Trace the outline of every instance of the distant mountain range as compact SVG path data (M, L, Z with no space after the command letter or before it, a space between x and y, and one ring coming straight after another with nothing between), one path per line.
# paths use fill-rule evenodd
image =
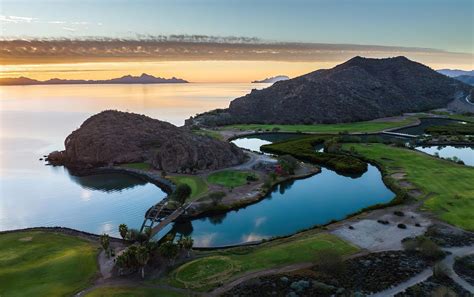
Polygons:
M455 70L449 69L442 69L440 70L436 70L440 73L450 77L454 78L467 84L474 85L474 70L467 71L463 70L453 69Z
M467 71L463 70L453 69L441 69L436 71L447 76L452 77L456 77L466 75L470 76L474 76L474 70Z
M458 76L454 77L454 78L467 84L469 84L473 86L474 86L474 75L462 75Z
M253 83L274 83L280 81L288 80L289 78L288 76L284 75L278 75L276 76L275 76L263 79L264 80L257 80L251 82Z
M441 74L422 64L410 60L405 57L400 57L381 59L372 59L360 57L356 57L331 69L318 70L289 80L279 82L267 88L260 90L254 90L249 94L233 100L227 109L220 109L201 114L186 121L186 125L220 126L218 125L257 123L266 124L302 124L337 123L363 121L390 116L400 115L407 112L419 112L444 107L456 99L465 98L471 88L469 85Z
M188 83L188 81L178 78L173 77L168 79L166 78L156 77L144 73L139 76L126 75L119 78L115 78L107 80L75 80L61 79L55 78L43 81L32 79L26 77L12 78L4 78L0 79L0 85L45 85L80 84L149 84L172 83Z

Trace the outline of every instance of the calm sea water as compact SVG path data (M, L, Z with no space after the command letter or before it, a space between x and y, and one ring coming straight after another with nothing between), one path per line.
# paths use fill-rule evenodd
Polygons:
M248 93L256 85L248 84L182 84L178 85L95 85L4 87L0 89L0 162L0 230L39 226L64 226L99 234L105 232L118 237L117 227L121 222L137 229L141 225L145 211L165 196L164 192L155 186L135 177L117 174L77 177L70 175L65 168L46 166L39 158L52 151L63 149L63 139L90 116L105 109L115 109L140 113L181 126L189 116L212 109L226 107L231 99ZM190 222L186 224L175 224L174 229L186 234L192 234L198 246L216 246L246 242L279 235L285 235L313 225L325 223L333 219L339 219L366 206L389 201L394 195L382 183L380 172L374 167L369 167L369 171L359 178L341 176L330 170L324 169L322 173L310 178L282 185L261 202L227 214ZM267 135L257 140L240 141L240 146L258 150L261 144L276 141L275 137Z
M140 227L145 211L152 205L162 199L166 195L159 188L134 177L123 175L104 175L79 178L72 176L62 167L46 166L38 159L54 150L60 150L64 148L63 142L67 135L79 127L81 123L91 115L106 109L114 109L139 113L170 122L177 125L182 125L185 119L200 112L227 106L230 100L247 93L257 85L252 84L162 84L160 85L80 85L58 86L17 86L0 88L0 230L39 226L64 226L95 233L107 232L117 237L117 224L125 223L132 227Z

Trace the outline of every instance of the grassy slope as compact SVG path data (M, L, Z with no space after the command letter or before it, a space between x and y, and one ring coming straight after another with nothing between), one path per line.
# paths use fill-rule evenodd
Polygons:
M314 234L315 230L288 238L269 242L255 247L242 247L226 250L210 252L208 256L187 263L179 267L172 272L170 278L170 283L175 286L180 287L188 287L200 290L206 290L210 289L220 282L224 282L228 280L232 277L247 272L267 269L290 264L312 261L317 259L318 251L329 249L338 251L344 255L355 253L357 248L332 235L322 233Z
M209 130L199 129L201 130L192 130L192 132L198 135L210 137L219 140L223 140L223 139L222 135L217 132Z
M256 176L250 172L231 170L224 170L226 171L221 171L210 174L207 179L209 183L221 185L227 187L236 187L241 186L246 184L247 180L247 176L251 175Z
M422 153L406 149L392 147L381 144L372 144L368 145L358 144L346 144L345 148L352 146L360 153L369 159L374 160L386 168L389 174L396 172L405 172L407 180L413 184L425 194L431 194L430 198L424 202L424 208L434 212L439 218L449 223L474 232L474 168L456 164L445 160L438 159Z
M383 122L368 121L351 123L333 124L302 125L276 125L254 124L233 125L221 127L224 130L232 129L243 130L255 130L259 129L266 130L271 130L275 128L279 128L281 132L311 132L332 133L336 133L344 131L351 132L375 132L391 128L408 125L415 122L416 118L412 117L401 121Z
M87 297L113 297L111 296L118 297L153 297L157 296L170 297L178 297L187 296L187 295L172 291L163 289L155 288L131 287L100 287L92 291L85 295Z
M70 236L48 232L33 231L31 232L19 232L0 235L0 296L12 297L17 296L68 296L86 287L97 272L96 256L98 251L95 245L87 241Z
M205 181L201 178L197 176L191 176L180 175L176 176L171 176L167 177L177 184L183 183L188 185L191 187L192 191L191 198L190 196L191 201L196 199L200 197L200 196L208 191L208 186Z

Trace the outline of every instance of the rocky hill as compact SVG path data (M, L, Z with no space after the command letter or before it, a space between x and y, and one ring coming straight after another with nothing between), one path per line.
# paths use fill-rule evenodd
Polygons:
M292 79L278 82L270 87L260 90L253 90L250 94L233 100L227 109L215 110L187 120L187 125L205 125L209 126L244 123L295 124L334 123L351 122L369 120L389 116L399 115L406 112L417 112L444 107L453 99L469 92L470 86L441 74L423 65L403 57L380 59L373 59L356 57L331 69L325 70L320 70Z
M74 168L90 168L100 166L136 162L149 162L156 168L171 172L189 172L196 170L217 169L239 164L244 161L246 155L238 148L232 144L207 137L197 135L186 129L177 127L169 123L150 118L144 115L115 111L104 111L87 119L80 128L70 134L65 141L65 150L61 152L54 152L49 155L48 160L51 164L64 165Z

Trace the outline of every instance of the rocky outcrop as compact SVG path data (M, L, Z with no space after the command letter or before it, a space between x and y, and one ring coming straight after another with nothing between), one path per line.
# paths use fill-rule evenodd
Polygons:
M246 155L238 148L232 144L203 136L197 135L186 129L179 128L169 123L161 121L142 115L116 111L104 111L87 119L80 128L70 134L65 141L65 150L61 152L52 152L48 157L48 161L53 164L59 164L75 168L90 168L124 163L141 162L148 162L156 168L170 172L190 172L197 170L216 169L236 165L244 161Z
M253 90L250 94L233 100L227 109L217 110L202 114L188 120L187 125L198 125L211 126L233 124L257 123L266 124L305 124L350 122L370 120L383 117L399 115L406 112L417 112L444 107L455 98L460 97L470 91L470 86L441 74L421 64L411 61L404 57L381 59L372 59L356 57L331 69L325 70L320 70L289 80L277 82L270 87L260 90Z

